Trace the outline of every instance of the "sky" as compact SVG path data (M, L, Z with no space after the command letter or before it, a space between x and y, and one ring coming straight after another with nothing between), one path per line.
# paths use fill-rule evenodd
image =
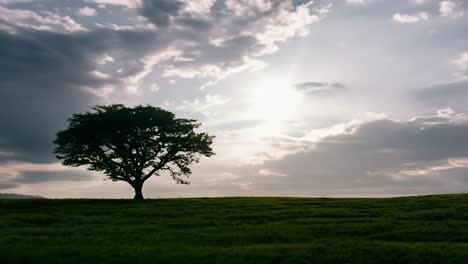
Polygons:
M193 118L202 123L201 130L216 136L213 146L216 155L192 165L191 185L177 185L168 174L150 178L144 185L144 197L266 196L375 197L468 192L468 26L468 1L456 0L196 0L0 0L0 192L40 195L53 198L127 198L133 196L133 190L127 183L106 181L100 173L87 171L85 167L69 168L62 166L52 153L55 133L67 126L66 120L74 113L83 112L96 105L120 103L130 106L150 104L172 111L180 118Z

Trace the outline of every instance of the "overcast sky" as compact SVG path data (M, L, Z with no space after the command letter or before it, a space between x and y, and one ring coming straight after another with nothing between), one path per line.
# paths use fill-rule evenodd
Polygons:
M236 196L384 196L468 192L468 1L456 0L185 0L0 0L0 192L42 195L48 197L92 197L125 198L134 196L129 184L103 181L103 176L84 169L62 167L52 153L55 132L66 127L66 119L76 112L82 112L97 104L122 103L128 105L149 104L173 111L180 118L194 118L203 123L201 129L215 135L215 156L203 159L194 167L190 185L176 185L169 176L152 177L144 186L145 197Z

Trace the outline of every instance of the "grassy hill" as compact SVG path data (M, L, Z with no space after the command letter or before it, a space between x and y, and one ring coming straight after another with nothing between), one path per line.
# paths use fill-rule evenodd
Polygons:
M441 263L468 263L468 195L437 195L416 197L376 199L275 198L248 198L162 199L137 202L130 200L0 200L0 263L224 263Z

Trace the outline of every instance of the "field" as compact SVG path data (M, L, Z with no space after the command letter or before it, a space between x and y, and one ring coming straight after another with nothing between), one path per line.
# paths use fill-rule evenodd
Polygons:
M468 263L468 195L435 195L428 196L376 199L280 198L219 198L163 199L140 201L124 200L0 200L0 263L230 263Z

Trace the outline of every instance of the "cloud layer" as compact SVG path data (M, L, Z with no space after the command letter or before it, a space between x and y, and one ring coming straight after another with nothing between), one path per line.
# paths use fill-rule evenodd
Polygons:
M307 150L288 155L280 159L266 162L263 169L258 174L263 176L265 170L276 171L269 174L270 178L257 177L255 181L259 189L266 185L273 188L295 189L312 193L318 189L328 190L328 195L340 194L338 189L360 189L360 193L374 193L373 189L388 188L396 192L409 192L417 190L421 193L428 193L452 189L460 192L468 190L468 177L464 176L468 171L468 141L466 137L468 130L468 117L464 114L458 114L450 109L440 110L435 116L423 116L415 117L407 121L397 121L386 118L379 118L374 120L349 122L340 128L341 132L335 135L326 137L314 142L306 143ZM287 175L287 177L273 177Z

